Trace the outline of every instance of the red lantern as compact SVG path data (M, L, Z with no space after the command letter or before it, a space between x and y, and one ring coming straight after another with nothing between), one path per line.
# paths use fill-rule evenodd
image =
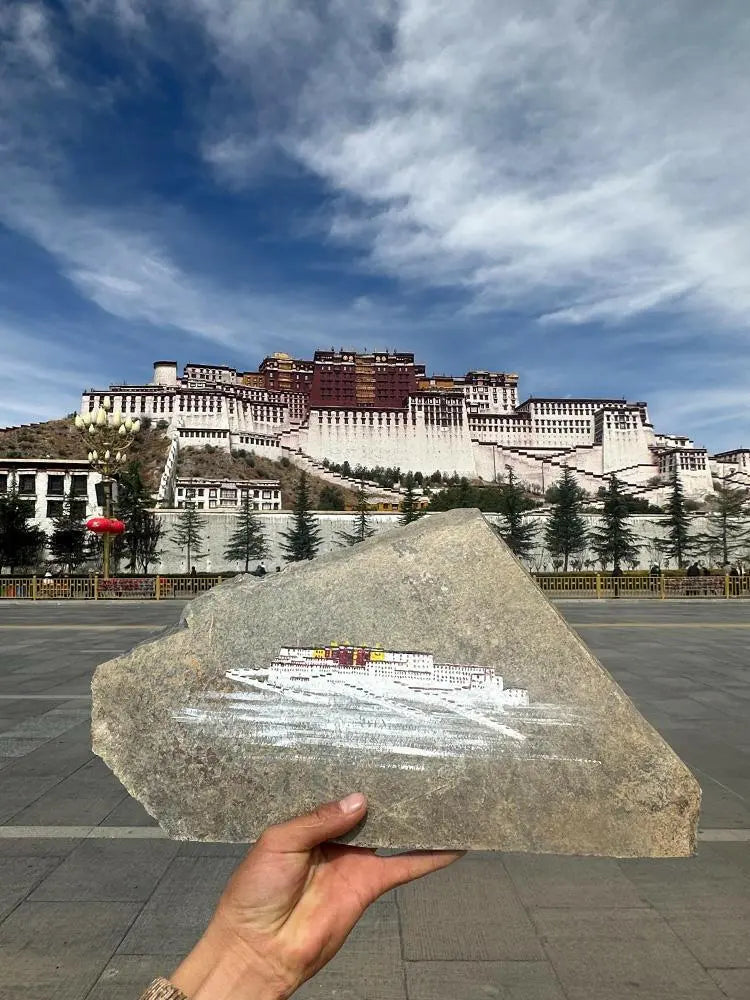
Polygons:
M125 530L125 524L121 520L95 516L86 521L86 526L88 530L98 534L108 534L121 535Z
M86 522L86 528L93 533L103 534L108 532L109 519L99 516L90 518Z

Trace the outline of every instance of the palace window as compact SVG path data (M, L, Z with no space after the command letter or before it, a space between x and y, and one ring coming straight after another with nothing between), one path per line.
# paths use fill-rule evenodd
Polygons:
M19 494L28 496L36 494L36 476L33 474L22 474L18 476L18 490Z
M54 518L61 517L63 513L63 500L48 500L46 507L46 516L49 518Z
M47 482L47 494L50 496L64 496L64 475L48 475Z

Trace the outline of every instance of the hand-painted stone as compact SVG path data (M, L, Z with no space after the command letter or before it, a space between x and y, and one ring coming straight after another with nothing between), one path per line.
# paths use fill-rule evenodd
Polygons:
M265 826L352 791L365 791L370 801L369 817L350 842L369 846L488 849L626 856L680 856L693 852L700 795L695 779L558 614L478 511L461 510L433 516L264 579L238 578L193 601L179 627L98 668L94 679L93 749L174 838L252 841Z

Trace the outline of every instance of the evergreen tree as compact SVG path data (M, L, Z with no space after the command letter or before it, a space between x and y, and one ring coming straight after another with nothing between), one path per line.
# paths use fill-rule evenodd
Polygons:
M523 514L532 506L528 500L523 489L519 484L512 470L509 470L508 483L502 485L499 510L502 515L502 521L494 527L500 536L517 556L525 559L529 557L533 548L538 525L523 520Z
M666 538L658 540L657 544L659 551L669 559L673 559L677 562L678 568L683 568L690 554L696 549L697 540L691 537L689 531L690 526L687 505L681 483L676 468L672 473L670 481L671 490L666 507L667 518L664 524L667 532Z
M245 492L242 498L240 512L237 518L237 528L230 537L224 553L225 560L244 562L244 572L248 572L250 561L264 559L268 554L268 548L260 521L254 511L249 493Z
M53 530L49 540L49 551L55 562L59 564L65 573L71 574L86 561L88 552L87 539L87 533L84 521L80 518L73 516L71 493L64 498L63 505L63 512L60 516L53 519Z
M614 474L610 477L608 489L604 497L601 525L591 533L591 546L603 567L612 563L615 570L621 569L624 563L630 564L634 559L637 563L639 547L636 542L636 537L628 522L629 506L627 497L623 492L621 483Z
M551 514L545 529L545 541L553 559L561 559L564 571L568 572L568 563L571 556L583 551L587 544L587 534L584 520L581 513L584 491L579 487L571 470L566 465L563 473L555 488Z
M200 516L194 506L188 504L180 511L170 539L181 548L185 549L187 560L187 572L190 573L192 566L192 560L201 556L199 549L203 542L203 532L206 523L205 518Z
M696 545L700 545L712 562L719 560L721 565L725 566L734 561L740 554L745 552L750 538L750 495L747 489L730 486L724 483L714 485L714 494L706 498L708 509L708 530L696 538Z
M375 530L371 525L369 513L370 508L368 500L368 495L364 488L364 484L362 480L356 493L356 512L351 531L341 531L336 533L343 545L353 545L363 541L372 536Z
M292 527L281 535L286 540L281 544L285 554L284 558L288 561L302 561L314 558L320 545L321 541L318 521L311 512L309 489L306 472L302 471L299 477L294 502Z
M12 482L9 486L7 493L0 495L0 573L6 568L12 574L18 567L30 567L36 565L46 541L45 533L35 525L28 525L34 512L29 502L19 498L16 483Z
M404 481L405 491L400 507L401 513L400 524L405 525L410 524L421 516L418 506L414 485L414 480L411 473L407 473Z
M332 484L325 484L321 489L319 495L319 510L346 510L346 505L345 498L342 490Z
M162 528L161 522L152 510L154 500L151 493L142 476L138 462L131 462L119 476L116 509L117 516L125 523L125 532L115 540L113 556L118 561L124 557L128 559L126 567L133 572L148 573L149 565L158 559Z

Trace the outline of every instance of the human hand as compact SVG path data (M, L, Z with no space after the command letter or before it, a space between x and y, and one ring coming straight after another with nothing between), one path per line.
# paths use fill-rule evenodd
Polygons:
M311 813L267 829L234 872L204 935L170 980L192 1000L285 1000L334 956L366 908L388 890L449 865L463 855L459 852L414 852L379 858L373 850L326 842L351 830L363 819L368 805L365 796L356 793L338 802L326 803Z

